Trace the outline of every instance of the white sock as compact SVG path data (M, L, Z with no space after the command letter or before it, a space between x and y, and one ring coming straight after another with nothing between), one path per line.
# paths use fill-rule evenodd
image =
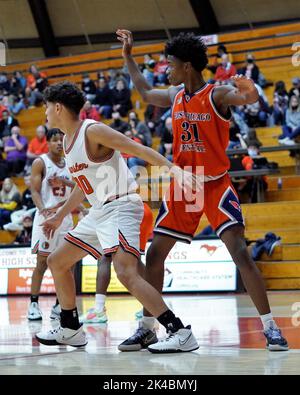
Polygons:
M265 331L271 328L277 328L277 326L274 320L272 313L268 313L270 314L261 315L260 317Z
M95 304L96 310L101 311L103 311L105 305L106 295L102 294L96 294L95 297Z
M153 331L155 326L155 317L153 317L143 316L140 322L141 326L146 329Z

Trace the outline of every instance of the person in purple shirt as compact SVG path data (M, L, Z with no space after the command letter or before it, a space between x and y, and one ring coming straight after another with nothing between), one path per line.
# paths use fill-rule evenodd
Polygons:
M11 137L6 141L4 150L7 155L6 161L8 166L9 174L12 176L23 172L25 166L26 160L26 155L28 143L26 137L20 135L20 131L21 131L19 127L16 126L11 129Z

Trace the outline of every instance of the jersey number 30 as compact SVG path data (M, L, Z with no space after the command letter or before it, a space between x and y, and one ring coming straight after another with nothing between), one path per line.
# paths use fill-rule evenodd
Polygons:
M94 191L91 185L88 180L84 175L81 175L77 177L74 177L74 180L82 191L87 195L89 195L93 193Z

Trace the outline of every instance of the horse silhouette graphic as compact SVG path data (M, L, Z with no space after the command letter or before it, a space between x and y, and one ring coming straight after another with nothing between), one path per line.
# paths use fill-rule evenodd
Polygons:
M204 249L202 248L206 249L207 253L211 256L215 253L218 248L217 246L211 246L207 244L203 245L199 248L202 249Z

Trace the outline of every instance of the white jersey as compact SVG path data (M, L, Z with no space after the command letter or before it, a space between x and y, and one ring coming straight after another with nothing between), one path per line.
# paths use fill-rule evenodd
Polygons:
M44 165L44 177L42 181L41 194L43 204L45 208L50 208L68 199L71 192L71 188L66 186L58 187L52 187L49 183L49 178L56 176L71 180L71 176L66 165L66 161L64 161L64 165L60 167L51 160L48 154L42 154L39 158L43 159Z
M68 168L75 181L85 194L89 202L94 208L101 208L105 202L109 201L136 191L137 185L124 159L119 151L112 151L107 157L97 161L91 159L86 146L86 131L89 126L98 123L93 120L88 119L83 121L80 127L74 135L72 143L66 148L66 140L64 137L64 149Z

